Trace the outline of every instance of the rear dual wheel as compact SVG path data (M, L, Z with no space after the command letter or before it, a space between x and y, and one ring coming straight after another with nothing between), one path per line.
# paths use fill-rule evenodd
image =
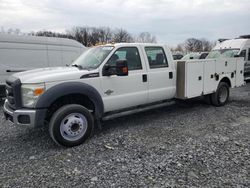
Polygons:
M225 105L228 101L230 93L229 87L227 83L223 82L222 82L220 83L219 83L218 87L215 93L211 94L205 96L205 99L206 103L211 104L218 107L221 106Z

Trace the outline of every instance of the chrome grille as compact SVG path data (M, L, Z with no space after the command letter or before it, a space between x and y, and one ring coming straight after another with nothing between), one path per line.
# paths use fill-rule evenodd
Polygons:
M20 80L14 77L9 77L6 81L6 99L7 97L9 107L13 109L17 109L21 107L21 85Z

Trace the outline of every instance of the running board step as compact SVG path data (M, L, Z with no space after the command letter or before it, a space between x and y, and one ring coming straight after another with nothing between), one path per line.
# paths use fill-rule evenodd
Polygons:
M160 103L148 106L135 108L135 109L124 111L112 114L109 114L103 117L102 120L104 121L114 119L119 117L126 116L132 114L143 112L149 110L162 107L167 106L169 106L175 104L175 101L167 101L169 102Z

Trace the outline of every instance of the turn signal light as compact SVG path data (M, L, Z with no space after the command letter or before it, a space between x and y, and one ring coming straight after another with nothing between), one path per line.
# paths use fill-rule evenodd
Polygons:
M123 73L127 73L128 71L128 67L123 67L122 70Z
M34 90L34 95L37 96L41 95L44 91L44 88L38 88Z

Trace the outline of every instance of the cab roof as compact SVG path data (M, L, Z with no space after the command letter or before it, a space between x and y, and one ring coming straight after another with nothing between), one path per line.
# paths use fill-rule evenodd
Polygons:
M111 44L106 44L103 46L109 46L120 47L135 46L144 46L142 47L147 46L166 46L166 45L155 43L109 43Z

